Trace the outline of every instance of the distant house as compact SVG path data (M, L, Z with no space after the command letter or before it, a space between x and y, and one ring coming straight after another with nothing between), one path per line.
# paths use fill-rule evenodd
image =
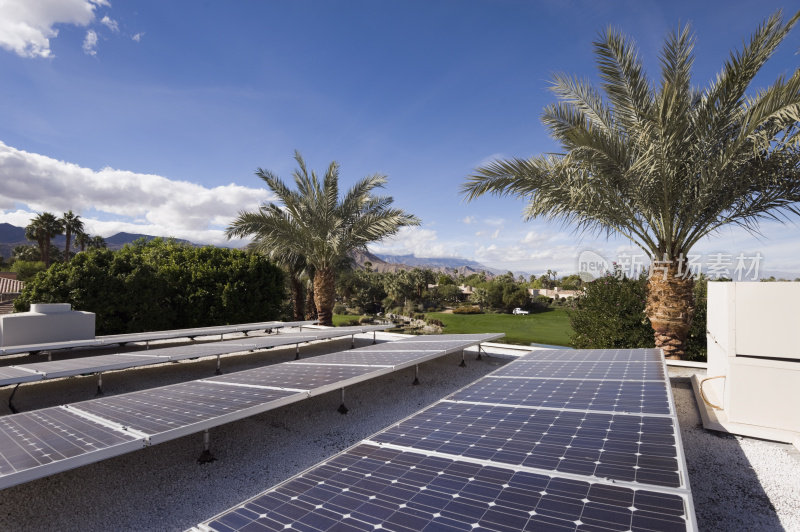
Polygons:
M467 301L472 294L474 289L472 286L464 285L459 285L458 288L460 292L458 296L458 301ZM428 284L427 286L428 290L434 289L438 287L438 284Z
M25 282L17 280L17 274L13 272L0 272L0 314L13 312L13 302L20 294L24 288Z
M570 299L582 295L584 291L578 290L562 290L557 287L553 289L528 289L529 296L533 299L538 296L543 296L555 299L558 298Z

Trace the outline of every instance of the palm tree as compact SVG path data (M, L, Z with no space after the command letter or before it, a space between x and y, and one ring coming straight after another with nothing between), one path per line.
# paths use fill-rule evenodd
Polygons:
M96 249L107 248L107 244L104 238L98 235L90 237L87 243L90 249Z
M91 238L89 234L82 230L75 235L75 241L76 245L80 246L80 252L84 252Z
M70 210L66 213L64 213L61 219L65 234L65 262L70 262L71 242L72 235L78 235L82 233L84 228L84 222Z
M359 180L340 201L339 196L339 165L335 161L331 163L321 181L313 170L310 175L300 153L294 152L299 168L292 173L297 190L292 190L271 172L259 168L256 173L281 202L264 204L255 212L242 211L226 231L228 238L252 235L260 248L276 254L303 257L308 265L314 269L313 280L314 301L321 325L332 325L332 310L334 302L336 266L353 250L366 250L367 243L377 241L394 234L402 227L419 224L419 219L398 209L389 208L394 199L383 196L371 196L372 191L385 185L387 177L377 174Z
M54 214L47 212L43 212L32 219L30 224L26 228L25 233L28 240L34 241L38 244L41 256L46 266L50 266L50 251L52 238L63 233L63 226L60 220Z
M685 257L696 243L729 223L756 234L761 219L786 220L789 214L800 214L800 141L798 125L800 118L800 70L795 70L789 78L779 77L770 88L747 94L750 83L800 17L800 11L784 24L780 10L761 24L741 51L733 53L715 80L702 91L691 86L694 39L688 28L680 28L667 37L661 55L661 80L657 86L647 78L632 40L609 28L595 45L603 92L581 80L562 74L555 75L552 88L560 101L545 108L542 120L553 138L560 142L562 153L541 155L528 159L499 160L476 169L462 188L469 201L487 193L527 199L526 218L545 217L574 225L580 231L625 236L642 249L651 260L646 311L654 330L655 342L670 358L681 358L694 310L693 281L685 270Z

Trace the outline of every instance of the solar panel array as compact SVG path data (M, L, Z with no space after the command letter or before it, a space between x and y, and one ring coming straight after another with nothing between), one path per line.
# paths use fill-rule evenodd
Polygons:
M653 531L697 530L677 419L660 350L537 351L528 354L350 449L197 526L199 530L226 532L249 530L481 530L504 531L539 530Z
M0 417L0 489L161 442L201 431L260 413L325 392L341 388L497 338L503 334L478 334L449 341L439 341L437 349L414 349L415 341L407 341L412 350L402 349L407 342L403 340L219 376L29 412Z
M315 329L298 332L240 338L201 344L194 344L153 349L141 352L100 355L52 361L0 367L0 386L93 373L131 368L201 357L217 356L234 353L309 342L385 330L392 327L391 325L376 325L372 326L338 327L326 329Z
M200 336L209 336L252 331L278 329L285 327L300 327L316 323L316 321L305 321L287 322L271 321L255 323L194 328L100 336L88 339L13 346L0 346L0 355L4 355L33 352L105 346L138 342L148 342L156 340L180 338L192 338Z

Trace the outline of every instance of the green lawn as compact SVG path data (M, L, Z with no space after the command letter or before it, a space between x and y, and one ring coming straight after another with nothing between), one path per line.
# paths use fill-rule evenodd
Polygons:
M507 335L500 341L509 343L525 345L536 343L568 346L572 331L566 309L549 309L548 311L524 316L507 314L460 314L428 313L425 317L439 320L445 324L444 334L495 332L503 332Z
M350 320L358 320L361 316L353 315L333 314L332 320L334 326L344 326L349 325Z

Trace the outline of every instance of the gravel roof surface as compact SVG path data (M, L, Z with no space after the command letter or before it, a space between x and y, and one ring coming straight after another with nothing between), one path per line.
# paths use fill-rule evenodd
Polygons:
M791 445L705 430L696 404L689 377L696 372L705 375L705 370L670 368L671 381L681 426L681 431L698 523L700 530L739 531L800 531L800 453Z
M257 494L445 396L505 364L509 360L488 356L481 361L468 360L466 369L458 367L461 355L453 354L420 366L421 386L412 386L413 368L348 388L346 392L347 416L336 413L340 398L337 391L211 430L211 449L218 461L200 466L195 462L202 449L202 434L193 435L0 491L0 530L84 530L183 530ZM800 455L793 447L704 431L685 370L671 370L698 521L701 530L800 530ZM214 372L215 359L170 364L103 374L104 388L109 395L207 377ZM96 386L96 378L88 375L21 386L14 401L21 412L91 398ZM228 372L294 359L294 346L255 354L223 357L222 368ZM350 339L301 346L303 356L347 349Z

